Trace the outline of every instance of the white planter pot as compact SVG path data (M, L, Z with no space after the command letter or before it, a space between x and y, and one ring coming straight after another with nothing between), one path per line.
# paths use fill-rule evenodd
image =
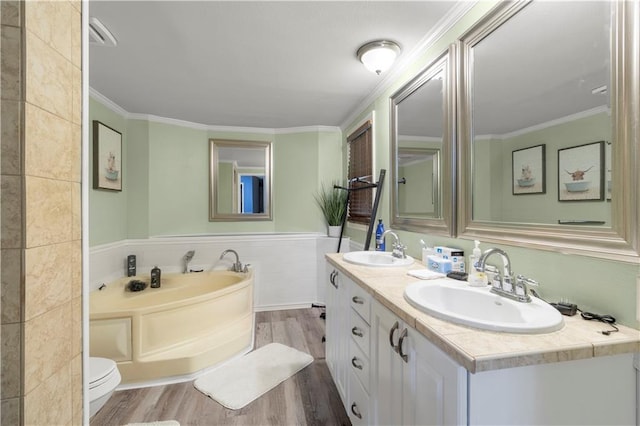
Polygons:
M331 237L336 237L336 238L340 236L341 228L341 226L328 226L328 236Z

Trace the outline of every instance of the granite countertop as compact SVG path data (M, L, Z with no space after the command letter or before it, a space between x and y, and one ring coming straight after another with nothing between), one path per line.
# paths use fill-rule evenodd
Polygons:
M424 265L417 261L409 267L365 267L343 261L342 254L327 254L326 259L370 294L376 300L402 319L405 323L418 331L439 348L471 373L515 367L629 353L640 352L640 331L617 324L620 331L606 336L599 332L609 326L597 321L585 321L578 315L570 317L564 316L565 325L561 330L544 334L518 334L487 331L460 325L436 318L413 307L405 299L403 294L406 286L419 280L406 274L410 269L424 269Z

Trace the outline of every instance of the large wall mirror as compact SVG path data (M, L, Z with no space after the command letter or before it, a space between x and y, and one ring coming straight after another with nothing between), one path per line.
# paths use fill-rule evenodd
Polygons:
M210 139L210 221L222 221L271 220L271 142L224 140Z
M461 39L460 78L461 117L459 131L461 146L459 236L550 249L634 262L638 262L637 148L638 140L638 41L633 39L634 29L637 35L637 2L577 1L555 2L502 2Z
M392 192L391 209L392 227L399 229L412 230L421 232L426 230L443 235L454 235L453 205L454 195L452 167L454 140L454 107L452 86L455 56L455 48L453 45L449 50L436 59L413 79L393 94L390 100L391 122L391 184Z

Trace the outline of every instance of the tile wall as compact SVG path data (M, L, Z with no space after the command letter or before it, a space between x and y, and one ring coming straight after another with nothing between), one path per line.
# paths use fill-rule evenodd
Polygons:
M64 425L82 424L81 221L81 75L81 1L1 1L1 5L1 135L0 158L1 183L0 204L1 230L1 399L1 424Z

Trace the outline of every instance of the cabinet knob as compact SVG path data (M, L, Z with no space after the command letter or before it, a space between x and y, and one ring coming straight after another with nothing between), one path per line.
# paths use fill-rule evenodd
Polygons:
M394 342L393 340L393 336L394 336L396 330L398 330L399 326L399 325L398 321L396 321L390 330L389 335L389 342L391 347L397 352L397 347Z
M351 410L354 415L359 419L362 419L362 415L359 410L356 403L353 403L351 406Z
M359 362L360 360L356 357L354 356L351 361L351 362L353 366L354 367L358 369L363 370L363 365Z
M352 331L352 334L358 337L363 337L364 335L362 330L357 327L353 327L351 331Z

